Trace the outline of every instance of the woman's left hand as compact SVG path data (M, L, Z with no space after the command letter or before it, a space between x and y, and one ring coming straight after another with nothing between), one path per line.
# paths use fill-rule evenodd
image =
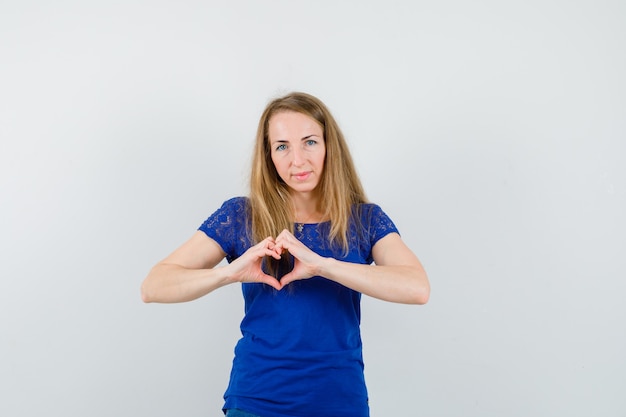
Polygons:
M283 287L292 282L298 280L307 279L312 277L318 275L319 267L324 258L312 251L301 242L288 230L283 230L275 240L275 244L274 249L278 254L282 254L286 251L290 253L294 258L294 266L292 271L283 276L280 280L281 287Z
M293 281L306 279L316 276L320 276L358 292L383 300L394 302L410 304L424 304L428 301L430 293L430 286L428 278L419 260L405 244L397 233L390 233L377 241L372 249L372 254L375 265L369 265L337 260L331 257L327 258L319 255L308 248L289 231L283 230L275 240L274 250L277 256L287 252L294 257L294 268L280 279L280 287L283 288Z

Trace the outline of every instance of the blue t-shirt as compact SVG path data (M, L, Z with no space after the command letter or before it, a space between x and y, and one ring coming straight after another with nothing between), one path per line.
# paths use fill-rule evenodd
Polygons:
M242 288L245 304L245 315L240 325L242 337L237 343L228 387L224 395L225 401L224 409L236 408L266 417L318 417L322 416L367 417L369 413L367 390L364 379L360 325L360 293L322 277L292 282L280 291L261 283L243 283ZM322 256L360 264L373 263L371 249L379 239L397 230L394 224L378 205L362 204L354 208L349 230L349 252L328 243L330 223L305 224L301 230L296 229L295 236L309 248ZM230 262L242 255L251 245L246 197L237 197L227 201L198 228L221 246Z

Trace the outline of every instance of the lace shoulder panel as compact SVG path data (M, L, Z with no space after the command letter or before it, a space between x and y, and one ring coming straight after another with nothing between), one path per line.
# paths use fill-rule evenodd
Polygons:
M217 242L226 253L228 262L230 262L235 259L251 246L251 241L249 231L248 200L246 197L234 197L224 202L221 207L208 217L198 229Z
M363 226L367 231L367 235L369 239L370 246L374 246L376 242L390 233L399 233L398 229L388 215L383 211L381 207L375 204L370 203L366 204L361 204L359 208L361 222Z

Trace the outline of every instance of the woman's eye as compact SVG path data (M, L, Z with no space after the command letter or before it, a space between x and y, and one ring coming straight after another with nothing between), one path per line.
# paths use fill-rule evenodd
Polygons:
M317 142L317 141L312 139L308 139L306 142L306 145L309 146L315 145Z
M286 149L286 145L284 144L280 144L276 147L276 151L281 151Z

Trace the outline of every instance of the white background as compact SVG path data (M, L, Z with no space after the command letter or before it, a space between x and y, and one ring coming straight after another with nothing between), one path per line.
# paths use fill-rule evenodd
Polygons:
M619 1L169 1L4 1L0 2L0 416L219 416L243 304L238 286L226 287L190 304L143 305L138 289L149 268L183 242L227 198L246 193L250 152L260 111L271 98L294 89L320 96L336 116L347 137L370 199L382 206L425 265L432 283L432 298L426 306L395 305L364 297L362 330L372 416L626 416L626 220L626 3Z

